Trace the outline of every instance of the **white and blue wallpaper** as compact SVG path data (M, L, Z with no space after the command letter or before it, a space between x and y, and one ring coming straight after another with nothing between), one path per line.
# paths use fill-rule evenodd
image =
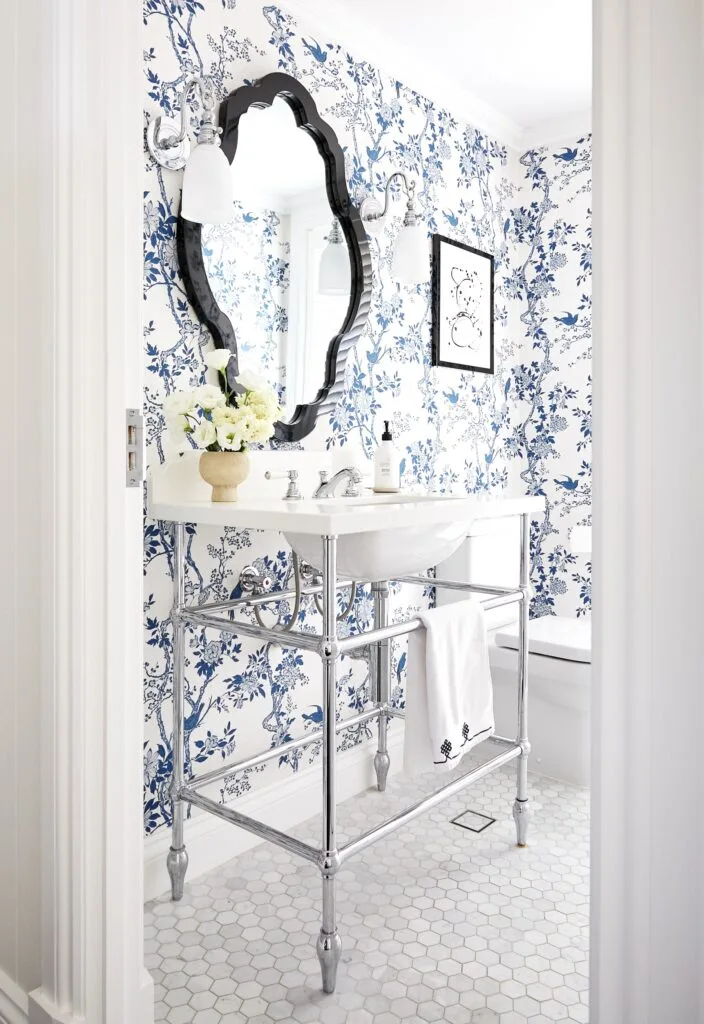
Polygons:
M262 375L276 388L280 402L284 402L283 388L289 315L290 259L290 244L281 215L274 209L246 206L236 201L233 205L233 218L229 223L203 226L201 235L204 264L209 283L218 306L230 318L238 343L239 367Z
M350 193L358 201L380 188L393 170L403 169L418 180L419 202L428 228L493 253L496 258L496 373L492 377L430 366L430 278L417 288L400 288L391 277L392 241L404 207L397 202L390 229L372 243L374 290L369 324L349 363L344 395L334 412L304 444L317 447L362 446L371 457L383 419L391 419L403 459L404 480L443 490L492 491L511 486L547 496L548 513L533 535L534 614L585 615L590 602L590 565L568 545L571 526L590 521L590 140L519 155L392 78L270 5L243 0L144 0L145 117L176 110L181 81L195 73L211 76L220 95L278 68L304 82L345 148ZM186 744L189 770L212 768L224 757L243 757L316 727L320 720L320 666L313 655L194 630L187 640ZM145 292L144 338L146 362L145 410L149 460L161 461L169 454L161 410L164 395L205 378L202 354L211 343L188 305L177 263L175 233L181 176L157 167L147 155L144 198ZM160 523L145 520L145 830L150 833L170 821L168 782L171 765L171 537ZM245 562L260 561L282 585L290 572L289 553L279 535L189 528L187 536L187 597L196 603L236 594L238 573ZM317 754L311 747L258 770L229 778L220 790L223 797L239 794L310 762ZM363 663L343 658L340 673L340 705L346 715L363 707L368 695ZM423 597L413 588L397 588L393 614L404 615ZM405 656L399 644L394 659L394 700L402 702ZM372 615L371 595L362 588L354 609L360 626L369 625ZM313 625L316 609L306 604L301 613L303 629ZM365 740L364 726L344 739L346 746Z
M591 524L591 139L585 136L568 145L528 151L520 159L521 202L514 207L504 229L512 247L513 270L507 288L513 301L515 331L523 341L520 359L512 369L507 397L511 405L511 430L504 449L517 468L526 493L545 495L547 512L532 536L532 615L585 616L591 609L591 556L571 549L570 536L572 527Z

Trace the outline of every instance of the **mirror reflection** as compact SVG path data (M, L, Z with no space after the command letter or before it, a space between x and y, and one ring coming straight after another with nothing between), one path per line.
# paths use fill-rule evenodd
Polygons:
M351 279L349 249L329 205L326 191L324 164L313 139L296 125L293 113L284 99L277 98L269 108L251 108L240 118L237 150L232 165L235 216L228 224L204 225L201 234L205 269L217 304L230 317L237 341L240 372L247 370L263 375L278 391L285 419L291 418L296 405L313 400L324 381L327 350L331 339L341 331L350 300Z

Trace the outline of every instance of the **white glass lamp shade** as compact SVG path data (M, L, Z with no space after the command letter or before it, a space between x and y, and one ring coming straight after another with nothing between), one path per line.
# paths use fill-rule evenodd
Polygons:
M202 224L216 224L230 221L234 214L230 163L218 143L205 142L195 145L185 167L183 180L181 214L185 219Z
M396 240L392 269L393 277L400 283L408 285L417 285L427 279L429 272L429 256L427 231L425 225L419 222L413 225L404 225L400 230Z
M351 282L350 261L349 256L345 242L342 238L340 241L329 240L321 255L318 280L318 290L320 294L334 296L349 295Z

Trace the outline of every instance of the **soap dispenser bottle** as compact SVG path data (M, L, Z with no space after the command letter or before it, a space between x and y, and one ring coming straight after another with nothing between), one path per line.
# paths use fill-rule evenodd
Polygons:
M374 461L374 491L379 492L396 492L400 490L400 455L393 443L392 434L389 427L389 421L384 421L385 428L381 438L381 442L376 451Z

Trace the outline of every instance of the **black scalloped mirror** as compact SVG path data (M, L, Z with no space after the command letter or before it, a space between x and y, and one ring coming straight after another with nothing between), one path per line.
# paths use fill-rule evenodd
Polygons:
M232 92L220 106L221 145L233 169L233 219L224 225L201 225L179 217L177 231L179 260L188 296L201 322L209 328L216 346L230 349L234 354L229 367L230 387L237 375L247 370L263 376L278 392L284 415L276 425L275 441L298 441L311 432L320 413L333 409L342 389L347 356L366 322L370 302L371 272L368 242L360 216L347 191L344 156L333 129L320 118L312 96L299 82L286 74L274 73Z

